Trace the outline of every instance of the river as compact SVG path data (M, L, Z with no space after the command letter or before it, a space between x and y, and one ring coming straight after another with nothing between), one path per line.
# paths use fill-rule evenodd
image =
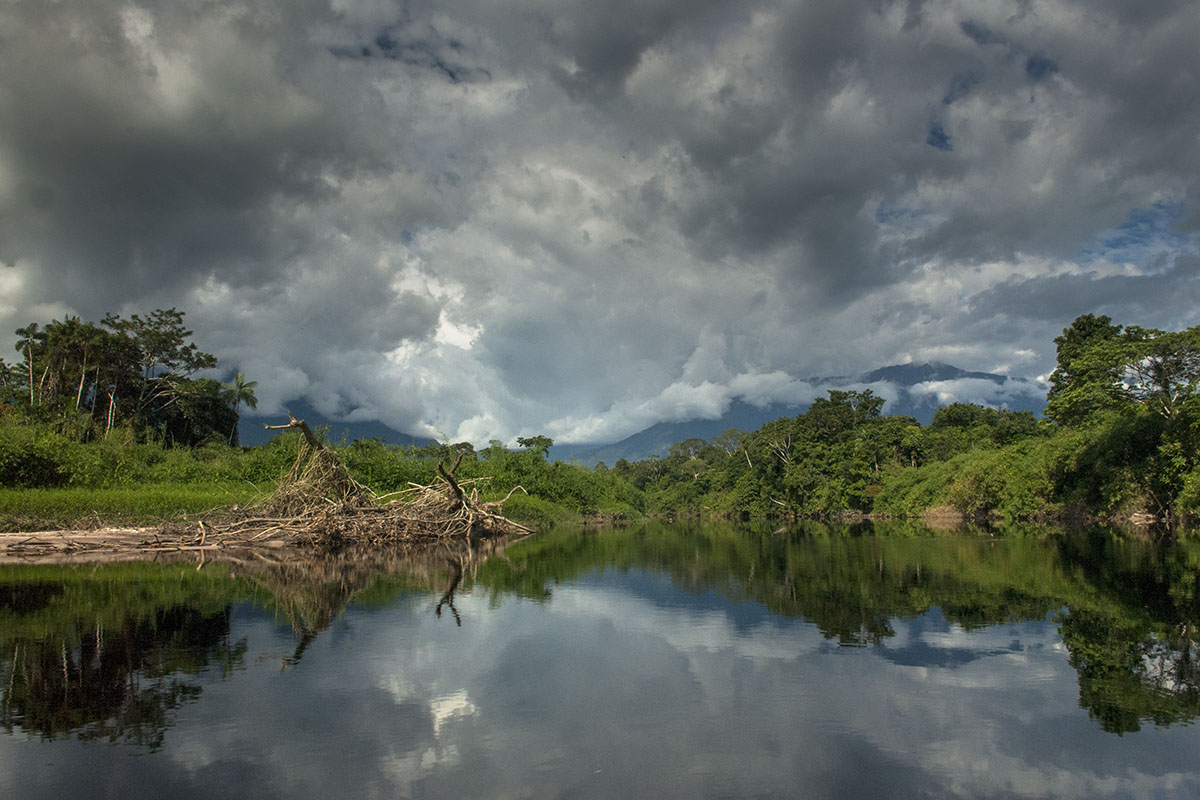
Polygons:
M1107 531L1017 530L1000 535L949 536L915 526L769 526L652 522L613 531L552 530L503 546L302 562L234 561L0 566L0 796L13 798L414 797L1194 798L1200 796L1200 673L1200 546L1156 546Z

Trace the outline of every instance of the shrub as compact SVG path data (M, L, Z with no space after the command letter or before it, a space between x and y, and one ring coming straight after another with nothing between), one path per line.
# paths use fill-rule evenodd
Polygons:
M0 428L0 486L15 487L61 486L69 482L70 472L67 462L66 451L72 443L63 436L33 426L5 425Z

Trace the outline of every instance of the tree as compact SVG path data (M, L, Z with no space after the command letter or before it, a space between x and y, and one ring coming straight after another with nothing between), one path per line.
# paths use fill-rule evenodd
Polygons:
M192 386L194 372L214 367L218 360L188 340L192 332L183 327L183 313L173 308L155 311L145 317L135 314L127 319L108 313L101 326L69 316L42 326L35 322L16 331L19 340L16 349L25 356L21 371L21 399L38 418L87 438L98 427L106 434L116 425L127 421L139 438L151 431L166 437L169 419L178 414L175 406L185 402L195 405L196 397L207 394L209 389ZM6 370L6 395L17 401L13 370ZM240 402L248 402L244 394Z
M478 456L472 443L468 441L463 441L447 445L450 456L457 458L461 454L464 460L468 462L478 460Z
M878 475L883 467L891 463L903 465L915 461L916 453L913 447L911 434L914 429L919 431L919 423L910 416L891 416L876 418L855 427L852 436L853 448L852 452L855 459L869 465L872 473Z
M257 385L256 381L246 381L243 373L235 371L232 384L224 384L228 391L228 397L233 403L234 422L230 430L229 443L233 444L236 437L239 406L244 403L251 409L257 409L257 399L253 391Z
M19 394L24 385L24 378L22 366L16 365L9 365L0 357L0 403L9 403L14 404L21 399Z
M167 444L190 447L218 439L225 441L227 431L232 429L236 432L237 414L229 405L227 391L223 385L213 379L201 379L182 381L174 391L171 403L160 410L156 424Z
M1128 394L1132 399L1169 420L1175 419L1188 398L1195 395L1200 383L1200 326L1174 333L1128 326L1125 330L1129 357L1124 366L1124 380Z
M184 313L173 308L164 310L159 308L144 318L137 314L132 314L127 321L118 315L106 314L103 325L132 339L138 346L139 363L145 380L172 375L188 376L200 370L215 367L217 360L216 356L200 351L194 343L186 341L194 332L183 327Z
M713 446L704 440L699 438L690 438L690 439L671 445L668 450L670 456L678 456L683 460L688 460L696 458Z
M1122 335L1122 326L1113 323L1109 317L1087 314L1079 317L1054 340L1057 347L1057 366L1050 378L1051 387L1047 396L1046 416L1060 425L1075 426L1088 422L1104 411L1120 410L1124 406L1122 377L1127 351Z
M131 342L137 374L135 379L132 414L135 427L141 431L155 430L165 434L165 420L170 408L182 399L187 390L187 378L198 371L215 367L218 361L214 355L200 351L194 343L187 341L193 332L183 326L184 313L173 308L159 309L144 317L133 313L127 320L110 313L105 316L102 324L119 336ZM115 405L117 397L115 393L109 396Z
M29 404L32 409L36 405L34 371L34 349L45 342L45 334L39 331L39 323L31 322L28 326L16 329L15 334L22 339L16 344L16 351L24 353L26 363L29 398Z
M537 435L530 437L517 437L517 443L521 446L532 452L538 452L543 458L547 457L549 448L554 444L552 439L543 435Z
M989 412L995 411L979 404L960 402L956 402L937 409L934 414L931 423L932 428L952 427L964 429L968 429L989 423Z
M1054 341L1058 347L1058 365L1051 377L1051 387L1047 399L1047 416L1060 424L1071 426L1088 422L1104 411L1127 410L1139 405L1169 420L1176 418L1185 402L1200 390L1200 327L1174 332L1112 324L1108 317L1088 314L1080 317Z
M824 437L835 436L849 430L864 420L879 417L886 398L874 396L870 389L859 391L828 390L828 398L816 398L803 417L807 425L817 434Z

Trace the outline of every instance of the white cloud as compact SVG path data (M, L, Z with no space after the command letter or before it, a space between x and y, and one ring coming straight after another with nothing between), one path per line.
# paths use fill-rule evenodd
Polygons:
M1180 101L1200 64L1191 36L1200 26L1200 6L1177 2L1132 11L1126 4L958 0L873 4L747 2L560 4L551 19L531 3L309 2L289 6L212 0L200 11L173 3L14 1L0 9L0 30L19 30L0 55L0 347L11 348L14 327L71 312L89 318L169 306L184 308L199 344L254 380L268 410L300 397L342 414L373 415L412 432L437 429L482 441L552 428L560 437L611 437L684 414L713 415L737 397L756 403L803 400L809 376L854 374L893 362L938 359L974 371L1004 367L1027 377L1050 372L1054 336L1079 313L1104 312L1121 322L1171 328L1196 324L1200 109ZM965 397L985 386L929 389Z
M1035 388L1026 383L1016 383L1011 381L1001 384L986 379L969 378L951 380L923 382L910 387L908 391L913 395L935 397L939 406L959 402L1004 407L1012 405L1014 400L1021 400L1030 396L1032 390L1041 389L1043 394L1046 387L1042 386Z

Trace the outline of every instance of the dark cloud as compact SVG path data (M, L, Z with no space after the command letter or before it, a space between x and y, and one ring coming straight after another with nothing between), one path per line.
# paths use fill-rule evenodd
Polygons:
M337 200L338 184L360 174L386 168L386 147L338 99L292 79L287 58L272 42L275 15L250 13L225 23L169 7L156 14L113 4L17 4L6 13L28 15L22 34L4 43L4 92L0 94L3 150L18 156L6 162L16 181L30 188L27 201L7 204L0 219L0 259L10 263L30 261L41 267L31 275L35 289L92 315L138 303L141 297L177 298L202 281L214 279L245 287L285 281L291 258L319 248L323 233L306 224L305 211Z
M1010 46L1008 37L991 29L986 25L971 19L961 22L959 26L964 34L977 44L982 46L995 45Z
M1033 54L1026 60L1025 69L1027 74L1035 81L1044 79L1058 71L1058 63L1052 59L1040 54Z
M1135 275L1094 271L1005 281L975 295L971 300L970 312L975 315L1013 314L1015 308L1022 312L1013 323L1064 327L1077 316L1087 313L1106 313L1119 323L1180 328L1197 324L1194 315L1195 304L1200 294L1200 260L1192 256L1177 261L1161 273Z
M974 2L967 0L824 2L464 2L207 0L198 4L16 1L0 7L0 313L5 329L53 316L183 307L200 343L258 381L268 412L297 396L333 413L375 414L394 425L485 441L524 433L586 431L604 439L689 405L711 407L753 387L756 397L794 390L794 375L847 374L910 358L943 360L971 369L1045 370L1055 333L1084 310L1160 327L1194 324L1199 108L1194 103L1200 6L1187 2Z
M556 4L536 16L532 28L542 27L550 48L567 60L550 73L574 96L595 100L609 100L621 92L627 79L641 62L643 55L675 30L690 25L693 20L704 17L709 10L725 4L711 0L623 0L602 4L581 1L563 5Z
M942 101L944 105L949 105L958 100L967 96L975 86L979 84L980 80L979 76L973 73L969 72L964 74L955 76L952 80L950 87Z

